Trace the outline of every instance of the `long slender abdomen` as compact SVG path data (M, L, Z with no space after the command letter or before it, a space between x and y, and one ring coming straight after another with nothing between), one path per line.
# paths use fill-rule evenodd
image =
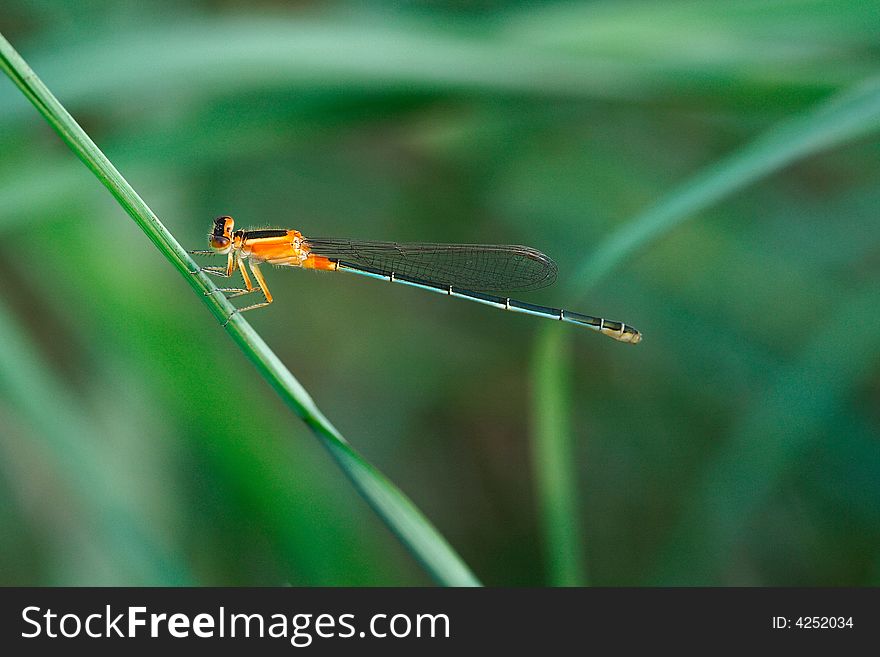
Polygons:
M351 263L318 257L313 269L341 270L373 278L407 285L492 306L504 310L512 311L569 323L589 328L620 342L632 344L641 342L642 336L638 330L621 322L595 317L561 309L542 306L519 301L510 298L470 291L453 286L424 281L401 275L374 270Z

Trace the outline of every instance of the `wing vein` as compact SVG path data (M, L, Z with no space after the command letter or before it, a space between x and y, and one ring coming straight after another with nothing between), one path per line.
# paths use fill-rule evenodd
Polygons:
M523 291L537 289L550 285L556 280L557 268L551 258L533 248L519 245L448 244L436 243L406 243L352 240L329 238L304 238L304 246L312 254L360 266L385 275L395 274L415 280L441 285L450 285L477 292Z

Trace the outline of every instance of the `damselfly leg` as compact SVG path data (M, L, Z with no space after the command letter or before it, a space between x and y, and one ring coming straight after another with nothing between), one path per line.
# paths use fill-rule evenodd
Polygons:
M211 266L202 266L199 271L212 275L227 278L231 277L237 270L241 275L246 288L219 287L204 294L209 295L216 291L222 292L226 294L227 299L232 299L255 292L262 292L265 301L236 309L235 312L241 313L271 304L273 300L272 296L269 292L264 278L255 262L248 263L258 285L254 285L248 273L244 262L231 251L227 255L227 267ZM189 251L194 255L222 255L215 251Z

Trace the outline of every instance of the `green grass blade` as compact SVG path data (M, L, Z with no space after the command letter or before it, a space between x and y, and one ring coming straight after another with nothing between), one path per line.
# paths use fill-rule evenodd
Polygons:
M880 78L873 78L820 104L812 110L779 124L730 156L703 170L659 203L624 225L603 243L582 263L569 286L570 296L582 296L639 250L665 235L698 212L752 183L798 160L880 129ZM534 441L536 453L561 452L569 449L571 438L563 434L562 428L569 424L552 417L559 409L548 410L545 400L570 385L559 379L566 375L562 369L546 369L543 359L558 359L569 343L570 335L562 336L555 344L555 351L547 348L548 336L555 327L545 327L536 342L532 376L536 384L532 402L536 413ZM550 553L574 553L582 548L575 544L553 548ZM561 495L577 507L573 480L571 490ZM573 536L550 534L546 540L574 540ZM543 499L560 494L538 489L538 496ZM634 318L635 325L645 330ZM650 330L645 338L650 341Z
M569 355L560 330L547 330L540 335L534 354L534 423L533 434L545 439L532 441L533 458L540 511L539 517L542 522L549 579L554 586L582 586L586 584L583 531L576 493L576 472L571 454L571 401Z
M632 255L702 210L750 184L777 171L798 160L880 129L880 78L873 78L849 90L837 95L810 111L781 123L738 151L703 170L655 206L625 224L596 249L593 255L584 260L572 280L572 288L582 295Z
M133 29L118 29L107 35L89 32L89 38L68 43L51 38L51 48L35 50L30 59L71 108L116 93L141 104L172 97L183 87L198 94L284 87L338 89L347 94L366 88L394 93L407 89L476 93L640 99L665 96L678 89L737 94L743 88L766 90L770 83L796 95L823 93L864 77L867 65L861 56L877 28L876 12L854 6L837 13L837 29L829 29L827 15L804 17L802 3L788 3L788 10L741 9L739 19L731 22L731 11L708 11L699 3L688 3L685 11L675 3L651 3L566 3L539 10L532 6L505 12L491 24L477 22L478 30L461 29L434 17L396 16L390 11L379 18L354 20L344 13L292 18L281 13L260 17L243 12L220 17L207 15L181 17L169 24L144 22ZM689 38L697 23L703 33L700 42L712 40L711 57ZM16 118L20 111L0 96L0 120ZM825 32L822 40L803 39L803 28ZM102 76L77 76L76 71L101 69ZM784 93L768 102L790 100ZM791 29L795 18L801 30Z
M138 502L137 485L129 478L116 477L105 445L95 439L99 429L83 415L65 387L58 380L27 335L16 323L4 304L0 304L0 391L4 400L9 400L35 429L44 443L37 446L37 455L28 453L27 447L8 444L6 435L0 438L0 447L5 465L19 458L25 461L24 467L33 468L33 459L39 457L58 479L54 488L69 493L74 501L74 518L54 530L64 535L61 540L84 560L79 569L102 579L101 584L176 585L192 584L193 580L179 554L162 547L163 541ZM48 581L52 584L86 585L96 581ZM100 565L89 563L89 556L94 552L101 554ZM53 512L33 513L36 522ZM53 501L47 500L39 503L52 507ZM91 549L84 548L84 543L93 544Z
M478 580L446 541L400 490L357 454L317 408L308 393L240 314L235 314L226 326L226 330L293 411L302 419L329 450L360 493L431 575L441 584L462 586L479 585ZM0 66L74 152L108 189L140 228L184 277L222 323L231 315L234 308L217 289L209 277L200 272L191 258L146 204L2 35L0 35Z

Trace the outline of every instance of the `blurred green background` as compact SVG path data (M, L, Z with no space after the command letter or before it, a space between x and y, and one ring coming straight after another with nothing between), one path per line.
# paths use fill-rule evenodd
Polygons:
M514 2L256 2L245 11L232 2L66 2L5 0L0 28L183 244L203 249L212 217L231 213L240 227L296 227L307 235L422 241L525 243L552 255L560 267L560 284L525 299L626 321L644 332L644 343L632 348L572 327L569 332L571 456L577 505L568 525L582 528L582 584L878 585L880 581L880 146L876 131L805 158L736 192L650 243L582 298L569 298L573 275L604 238L761 134L880 73L880 10L865 1L624 2L534 3ZM408 585L431 581L365 504L305 427L285 408L184 282L7 79L0 93L0 584ZM349 276L272 269L267 276L277 303L248 317L347 438L412 498L487 585L555 584L550 533L533 468L535 345L544 321Z

